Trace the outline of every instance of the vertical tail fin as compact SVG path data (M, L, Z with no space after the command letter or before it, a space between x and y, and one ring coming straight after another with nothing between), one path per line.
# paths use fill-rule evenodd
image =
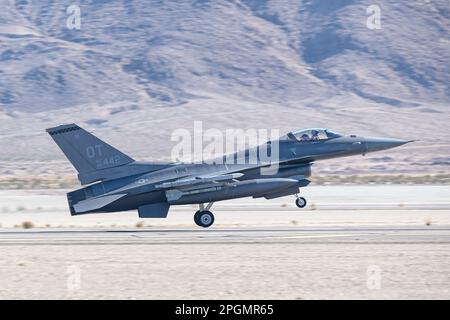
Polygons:
M61 149L69 160L79 173L93 172L97 170L105 169L123 165L134 161L132 158L123 153L81 128L75 124L68 124L52 128L46 129L56 143Z

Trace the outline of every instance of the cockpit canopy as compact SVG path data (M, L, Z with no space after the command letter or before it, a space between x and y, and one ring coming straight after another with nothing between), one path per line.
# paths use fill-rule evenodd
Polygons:
M302 142L315 141L326 140L341 137L341 135L327 129L321 128L312 128L308 129L303 129L291 132L286 135L289 139L298 141Z

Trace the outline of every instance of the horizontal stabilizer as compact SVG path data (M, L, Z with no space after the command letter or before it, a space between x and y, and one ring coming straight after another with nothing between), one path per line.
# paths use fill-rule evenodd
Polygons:
M75 213L76 214L80 213L84 213L100 209L113 202L125 196L127 194L114 194L116 195L102 196L103 197L90 198L86 200L81 201L74 205L73 206Z

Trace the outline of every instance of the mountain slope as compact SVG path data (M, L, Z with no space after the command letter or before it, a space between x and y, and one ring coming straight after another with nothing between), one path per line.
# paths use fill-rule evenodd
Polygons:
M206 127L278 128L282 131L300 127L323 126L347 133L390 135L405 138L429 137L431 132L439 132L424 142L439 145L448 141L450 134L448 129L450 92L450 6L448 1L378 2L381 10L381 30L372 30L366 27L368 1L347 0L333 1L269 1L251 0L229 1L81 1L81 30L66 28L67 10L73 1L2 0L0 15L0 135L1 159L14 162L18 159L53 159L58 152L44 134L44 128L67 122L76 122L83 126L95 128L109 140L144 158L167 158L173 144L168 143L172 132L181 127L192 128L194 120L203 120ZM433 163L428 152L411 156L404 152L404 159L410 163ZM151 135L151 150L144 148ZM123 142L124 136L129 136L133 143ZM448 147L435 149L444 153L448 151Z
M366 27L366 8L371 3L363 1L334 1L329 4L318 1L224 1L165 2L157 1L89 1L81 5L81 30L71 30L66 27L68 1L7 1L6 8L1 14L0 36L3 44L0 52L1 88L0 100L4 107L34 112L94 102L104 104L127 100L132 100L175 105L195 98L219 95L240 99L292 104L316 97L327 97L350 92L371 100L397 106L414 106L423 102L448 102L450 98L449 27L449 5L447 1L419 2L395 4L385 1L381 6L382 30L371 30Z

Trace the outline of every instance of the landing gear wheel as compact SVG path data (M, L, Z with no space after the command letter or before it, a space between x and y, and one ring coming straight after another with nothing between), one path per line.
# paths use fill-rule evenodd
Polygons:
M200 211L201 210L199 210L195 212L194 217L194 221L198 226L199 224L198 219Z
M214 222L214 216L210 211L204 210L206 211L202 211L196 212L196 214L194 216L194 220L196 223L198 225L205 228L210 227Z
M306 199L302 197L298 197L295 202L297 207L300 208L304 208L307 204L307 203Z

